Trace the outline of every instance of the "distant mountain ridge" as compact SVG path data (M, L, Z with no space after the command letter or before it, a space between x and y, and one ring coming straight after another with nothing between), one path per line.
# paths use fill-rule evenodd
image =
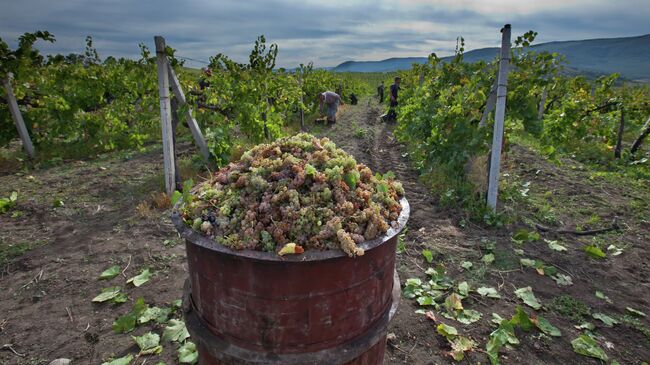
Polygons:
M574 70L591 74L609 74L617 72L623 77L629 79L650 82L650 33L643 36L615 38L606 38L570 41L558 41L543 43L531 46L531 50L556 52L565 56L568 63L568 67ZM427 57L410 57L406 58L391 58L380 61L345 61L331 70L338 72L387 72L399 70L410 69L413 63L423 63L427 62ZM489 61L495 59L498 53L497 47L472 50L465 52L464 57L467 62L475 62L480 60ZM442 58L447 61L454 56Z

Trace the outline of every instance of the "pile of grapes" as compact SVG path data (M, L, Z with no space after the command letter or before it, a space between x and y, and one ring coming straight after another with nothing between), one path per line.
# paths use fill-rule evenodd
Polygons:
M349 256L363 255L364 251L357 244L380 236L386 232L390 225L396 226L401 207L398 200L405 194L401 183L394 180L394 174L374 175L371 170L337 147L327 138L320 139L308 134L301 134L288 138L282 138L270 144L259 145L244 153L238 162L230 163L194 189L190 201L185 201L181 209L182 216L187 224L213 238L219 243L233 249L249 249L283 253L291 246L291 253L299 253L306 249L341 249Z

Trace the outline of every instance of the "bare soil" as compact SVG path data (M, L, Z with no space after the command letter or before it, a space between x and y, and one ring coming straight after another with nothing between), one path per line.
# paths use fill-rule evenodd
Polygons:
M521 345L501 350L502 364L597 364L601 361L573 353L570 341L583 333L574 327L586 320L596 325L597 338L610 359L628 365L650 360L650 339L639 330L650 326L648 318L641 318L635 329L624 323L609 328L590 316L578 321L557 308L558 296L572 297L592 310L615 317L624 315L627 306L650 314L650 254L647 249L650 236L647 183L628 187L593 175L574 161L558 167L523 146L512 145L504 163L504 172L509 173L508 188L516 193L527 181L528 198L504 200L502 209L554 229L591 229L605 227L616 217L622 230L591 236L541 232L544 238L556 240L569 248L567 252L551 251L543 240L523 245L524 256L515 255L511 237L523 223L511 223L497 229L471 223L460 209L442 209L403 156L404 150L392 135L393 124L379 122L380 106L363 98L357 106L345 105L337 123L331 126L308 126L313 133L327 136L375 171L393 171L404 185L411 208L405 252L398 254L398 271L402 282L411 277L425 278L425 269L442 262L455 282L468 281L473 288L482 285L496 287L503 298L498 300L472 295L463 304L484 314L479 322L466 326L435 314L438 321L451 325L480 344L463 362L489 364L483 349L494 326L490 321L492 312L508 319L521 302L513 293L516 288L531 286L544 307L540 312L563 332L560 338L541 337L538 331L517 332ZM19 171L12 167L4 169L0 178L0 198L18 190L20 216L0 215L0 252L3 258L0 279L0 345L11 344L0 352L1 364L46 364L57 358L71 358L74 364L98 364L112 357L138 352L130 335L112 333L113 320L130 310L135 299L141 297L150 305L165 306L180 298L187 271L184 246L170 223L169 210L155 208L150 193L162 190L162 156L156 151L147 153L115 154L90 161L71 161L46 169ZM419 313L417 302L404 298L389 330L395 337L387 346L385 364L435 364L454 363L448 355L449 345L435 330L435 324ZM543 260L572 278L573 286L558 286L555 281L519 264L520 257ZM581 248L597 238L624 248L622 255L596 260L587 257ZM91 303L102 287L121 285L130 298L122 305ZM176 344L164 343L163 354L145 359L149 363L176 364ZM151 280L137 289L125 281L148 266L156 273ZM96 280L101 272L115 263L124 268L124 273L109 281ZM156 325L139 326L133 335L162 330ZM490 265L482 264L480 258L491 250L497 259ZM425 248L434 252L434 264L427 263L420 252ZM593 295L599 289L613 301L612 305ZM464 272L459 265L464 261L473 261L473 269ZM64 206L54 207L54 200L63 200ZM190 145L180 149L189 155Z

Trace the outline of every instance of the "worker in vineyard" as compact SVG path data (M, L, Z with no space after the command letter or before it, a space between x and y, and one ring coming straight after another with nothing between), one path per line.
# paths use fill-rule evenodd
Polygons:
M398 93L400 89L400 85L401 79L400 77L395 77L394 82L390 87L390 109L388 115L388 120L396 120L397 116L396 110L395 110L398 104Z
M358 99L354 93L351 93L350 96L350 104L353 105L357 105L358 101Z
M199 84L200 90L204 90L210 86L209 78L213 77L212 76L212 72L210 68L204 68L203 70L204 76L200 79Z
M318 95L320 103L319 108L321 114L325 113L324 111L324 107L327 106L326 114L328 123L336 123L336 116L338 109L339 105L343 104L341 97L337 93L330 91L326 91Z
M380 104L383 103L384 99L384 81L381 81L381 83L377 88L378 95Z

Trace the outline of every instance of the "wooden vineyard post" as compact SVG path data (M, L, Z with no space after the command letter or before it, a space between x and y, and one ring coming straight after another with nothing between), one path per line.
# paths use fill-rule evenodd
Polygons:
M185 118L191 131L193 137L197 146L198 146L205 161L208 162L210 157L210 153L197 121L195 119L192 115L192 108L185 108ZM182 89L180 83L169 62L167 62L168 70L168 75L174 95L178 101L180 106L187 104L186 98Z
M506 24L501 30L502 36L501 54L500 57L496 101L495 121L494 126L488 185L487 203L489 207L496 211L499 182L501 149L504 131L505 108L506 104L507 88L508 73L510 58L510 47L511 29L510 24Z
M168 68L168 60L165 51L166 46L164 38L160 36L154 36L157 59L157 72L158 80L161 117L162 141L163 146L164 174L165 185L167 194L171 196L175 189L175 174L173 146L172 126L171 121L171 111L169 87Z
M3 85L7 96L7 101L12 117L22 141L23 147L30 158L34 158L35 152L32 142L18 106L11 84L13 77L13 73L8 73L6 77L3 81Z

